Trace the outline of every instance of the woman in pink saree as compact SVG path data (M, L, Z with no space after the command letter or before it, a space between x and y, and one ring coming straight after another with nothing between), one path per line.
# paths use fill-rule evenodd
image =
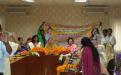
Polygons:
M70 49L72 53L76 51L77 51L77 46L74 42L74 39L70 37L67 39L68 45L67 44L66 48Z
M100 66L100 62L99 55L97 50L94 46L91 41L88 37L83 37L85 38L82 38L81 42L83 50L81 55L80 62L78 66L81 66L82 70L82 75L101 75Z

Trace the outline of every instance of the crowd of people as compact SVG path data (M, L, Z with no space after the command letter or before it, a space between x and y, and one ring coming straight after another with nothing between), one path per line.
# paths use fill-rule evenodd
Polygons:
M71 52L68 54L64 54L61 56L72 56L73 54L80 59L79 62L79 64L77 66L78 70L83 74L81 75L113 75L113 73L109 71L111 70L113 70L108 67L108 63L113 59L114 55L114 47L116 43L116 39L115 38L112 34L112 30L111 28L105 29L102 30L102 23L99 23L101 24L97 27L94 27L91 33L92 33L91 37L83 37L81 40L80 45L81 43L81 48L78 48L78 47L74 41L74 39L73 37L69 37L67 40L67 45L65 47L69 49L70 49ZM27 50L27 51L33 48L34 47L46 47L51 48L53 44L53 47L57 45L53 37L45 37L51 35L46 35L45 36L43 28L38 31L38 35L35 35L27 39L25 43L24 42L22 37L16 37L15 34L10 35L8 32L3 32L1 29L0 36L0 75L11 75L10 70L10 64L9 57L19 53L25 50ZM74 53L80 50L82 52L78 55L77 55ZM13 41L11 43L11 37ZM69 61L68 63L70 63Z

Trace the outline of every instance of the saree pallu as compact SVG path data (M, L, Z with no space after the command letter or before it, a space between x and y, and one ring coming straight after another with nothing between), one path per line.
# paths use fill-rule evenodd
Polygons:
M98 45L98 47L97 47L100 58L101 63L102 63L106 66L107 66L108 60L107 59L106 50L104 45Z
M97 48L99 53L101 65L101 74L104 74L109 75L108 70L107 72L107 67L106 67L108 62L107 59L106 53L105 50L105 46L103 45L98 45L98 47Z
M101 75L100 61L100 58L98 61L94 61L93 58L92 49L90 47L86 47L83 49L82 56L82 75Z

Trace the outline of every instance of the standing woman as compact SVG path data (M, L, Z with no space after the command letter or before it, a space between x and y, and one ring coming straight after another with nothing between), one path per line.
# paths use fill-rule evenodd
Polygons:
M42 22L42 23L39 28L37 33L39 42L41 42L42 47L45 47L46 41L45 37L45 33L44 28L45 22Z
M83 37L85 38L82 38L81 42L83 50L81 60L80 58L80 62L79 66L82 65L82 75L101 75L100 66L100 60L98 52L94 45L93 45L91 41L88 37Z
M40 43L41 41L42 47L45 47L46 43L45 34L45 32L42 28L38 33L38 39Z

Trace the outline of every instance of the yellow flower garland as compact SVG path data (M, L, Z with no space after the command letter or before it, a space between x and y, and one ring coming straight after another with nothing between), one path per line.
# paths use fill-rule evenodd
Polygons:
M51 54L55 55L59 55L61 52L65 52L69 53L70 51L70 50L61 46L56 47L51 49L45 48L47 47L43 48L39 47L35 47L30 51L35 52L41 52L45 53L45 55Z
M57 70L57 75L60 75L61 72L66 72L66 70L71 69L69 68L76 69L76 64L63 64L65 65L58 66L56 70Z
M46 48L39 47L35 47L32 49L28 51L23 51L12 57L10 57L11 64L12 63L13 63L27 56L31 56L31 53L37 52L41 52L45 54L46 55L51 54L55 55L59 55L61 52L65 52L69 53L70 51L70 50L61 46L56 47L51 49L44 47Z

